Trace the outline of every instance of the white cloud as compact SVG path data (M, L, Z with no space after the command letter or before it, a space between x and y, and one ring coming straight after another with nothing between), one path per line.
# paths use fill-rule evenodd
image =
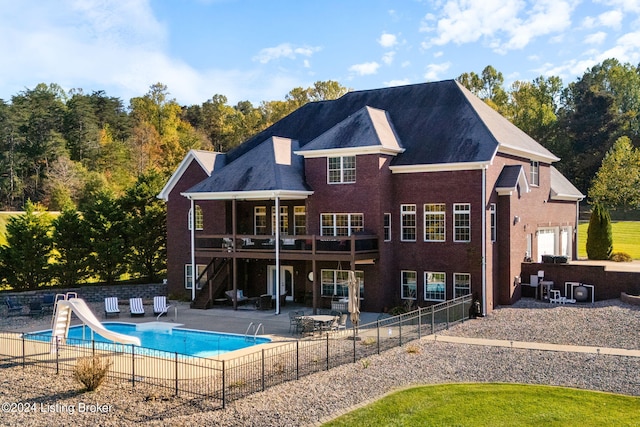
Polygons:
M365 75L369 75L376 74L380 64L374 61L375 62L369 62L360 64L356 64L349 67L349 71L353 72L361 76Z
M603 26L613 28L619 28L621 24L623 17L622 11L617 10L613 10L600 14L598 17L598 22Z
M377 41L381 46L386 48L390 48L397 44L398 43L396 35L388 33L383 33Z
M316 52L321 49L318 47L311 47L307 46L297 47L289 43L283 43L277 46L261 49L257 55L253 57L253 60L265 64L271 61L282 58L295 59L298 55L308 57L312 56Z
M404 79L399 79L387 81L386 80L383 84L387 87L400 86L407 85L411 83L410 79L406 78Z
M442 7L440 16L427 15L421 25L421 31L437 33L425 41L422 47L441 46L451 43L460 45L473 42L482 41L497 52L504 53L509 50L522 49L537 37L562 32L571 26L571 13L575 6L573 0L539 0L527 9L527 3L520 0L484 0L480 1L462 0L447 0ZM435 27L430 23L434 19L438 19Z
M591 34L587 35L583 41L587 44L595 45L599 45L601 44L605 41L607 37L607 33L601 31Z
M424 74L424 78L428 81L435 81L441 79L441 74L447 71L451 66L450 62L439 64L431 64L427 65L426 69L426 73Z
M396 52L390 51L392 52L387 52L383 55L382 60L386 65L391 65L393 62Z
M442 51L438 51L433 53L433 57L436 58L442 57L444 54L444 52Z

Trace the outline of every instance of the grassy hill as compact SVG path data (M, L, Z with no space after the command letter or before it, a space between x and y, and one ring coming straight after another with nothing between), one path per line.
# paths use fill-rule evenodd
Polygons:
M628 254L634 259L640 259L640 222L636 221L618 221L612 222L613 248L613 252L623 252ZM583 259L587 259L586 246L588 223L580 223L578 233L578 256Z

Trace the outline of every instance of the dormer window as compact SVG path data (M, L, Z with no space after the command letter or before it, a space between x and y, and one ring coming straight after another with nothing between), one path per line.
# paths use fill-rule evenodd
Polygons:
M530 166L530 185L539 186L539 162L537 161L531 161Z
M355 156L345 156L341 157L328 157L328 183L332 184L337 183L356 183L356 160Z

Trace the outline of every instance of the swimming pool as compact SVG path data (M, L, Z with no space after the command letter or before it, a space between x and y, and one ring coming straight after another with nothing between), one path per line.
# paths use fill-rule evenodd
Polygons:
M144 348L201 357L215 357L222 354L260 344L271 342L269 338L251 336L247 338L243 335L204 331L175 327L170 324L155 322L136 324L116 322L104 322L103 326L108 330L140 338L142 348L137 348L136 353L144 354ZM87 341L95 340L96 344L101 343L100 348L121 350L132 347L114 343L93 332L87 325L78 325L69 328L67 343L73 345L81 345ZM25 335L25 338L50 340L51 330Z

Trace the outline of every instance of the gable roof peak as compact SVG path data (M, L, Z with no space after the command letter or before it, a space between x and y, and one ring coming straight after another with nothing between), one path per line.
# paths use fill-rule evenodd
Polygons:
M306 157L321 157L334 154L359 154L382 153L395 155L404 151L403 147L387 111L366 105L348 116L341 121L306 144L303 149L295 152Z

